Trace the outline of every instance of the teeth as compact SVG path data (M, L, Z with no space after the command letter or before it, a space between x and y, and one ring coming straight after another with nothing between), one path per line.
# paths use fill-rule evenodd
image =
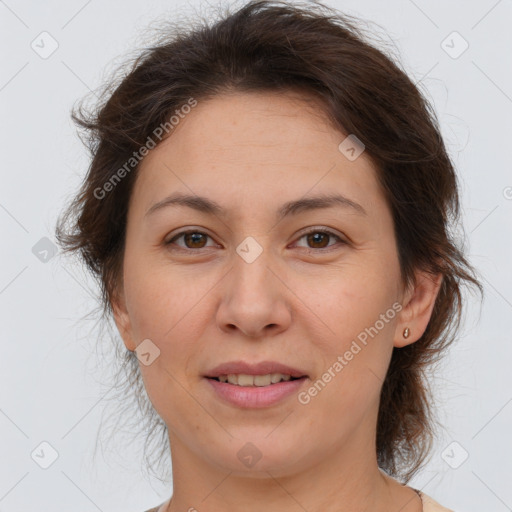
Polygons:
M273 374L261 375L233 374L218 376L219 381L224 383L228 382L234 385L249 387L257 387L266 386L283 381L287 381L291 380L291 376L279 373L271 373Z

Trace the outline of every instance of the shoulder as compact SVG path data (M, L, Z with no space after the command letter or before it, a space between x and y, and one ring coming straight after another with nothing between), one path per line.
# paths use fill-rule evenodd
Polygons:
M426 494L420 491L421 496L423 503L423 512L454 512L454 511L443 506Z

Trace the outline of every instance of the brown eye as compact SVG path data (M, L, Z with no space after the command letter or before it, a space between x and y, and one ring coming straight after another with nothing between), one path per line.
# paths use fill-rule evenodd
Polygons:
M329 241L329 235L325 233L320 232L317 232L306 235L308 242L308 243L313 244L314 249L315 248L323 248L327 246Z
M339 243L345 243L343 239L339 236L332 232L328 230L320 229L316 229L302 235L299 240L306 239L307 243L306 248L311 249L324 249L331 246L337 244L329 244L329 239L335 238Z
M201 249L207 247L205 244L208 238L211 238L207 234L197 231L187 231L178 234L168 241L167 240L166 245L170 245L174 244L176 240L183 239L185 246L178 244L177 243L178 247L185 249Z
M170 248L180 250L198 250L212 246L206 245L210 236L202 232L194 230L190 230L179 233L164 244L167 246L176 246ZM330 231L325 229L314 229L302 235L298 240L306 239L307 246L301 246L310 250L319 250L314 252L321 252L337 243L328 243L333 238L342 244L346 243L341 237ZM183 244L175 242L183 238Z

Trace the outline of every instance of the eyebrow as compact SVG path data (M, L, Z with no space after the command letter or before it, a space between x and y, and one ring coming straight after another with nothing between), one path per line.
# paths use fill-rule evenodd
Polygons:
M288 216L295 215L307 211L337 207L348 208L361 215L368 215L366 211L361 205L342 195L338 194L330 194L303 198L285 203L277 210L276 215L277 220L281 220ZM145 217L164 208L174 206L184 206L206 214L224 217L228 216L228 211L222 207L216 202L206 197L178 193L174 193L151 206L145 213Z

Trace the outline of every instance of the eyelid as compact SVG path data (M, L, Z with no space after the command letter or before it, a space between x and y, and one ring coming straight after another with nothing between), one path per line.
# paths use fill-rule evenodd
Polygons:
M311 226L301 231L295 238L295 242L310 234L317 233L323 233L337 239L339 244L346 245L350 243L342 236L337 234L333 229L322 226ZM165 246L170 246L176 240L187 234L194 233L198 233L204 235L214 241L214 238L201 228L189 228L175 234L168 240L163 242ZM309 252L319 253L328 252L330 247L335 247L336 243L332 245L329 245L325 248L315 249L316 248L300 247ZM179 251L180 250L187 252L199 252L205 249L211 248L211 246L197 249L190 249L176 245L175 249Z
M205 231L204 228L189 228L172 235L166 242L164 239L164 246L170 246L176 240L180 238L185 235L192 233L198 233L204 235L210 239L214 240L213 236L212 236ZM199 249L189 249L185 247L176 246L177 250L181 249L188 252L198 252L204 249L210 248L212 246L208 247Z
M312 226L305 228L298 233L297 237L302 237L308 234L319 232L325 233L340 238L338 239L344 240L343 235L338 233L338 231L332 228L321 225Z
M327 245L327 247L318 249L306 247L300 247L310 253L316 253L320 254L328 252L336 248L336 246L340 244L344 245L348 245L349 242L342 236L338 234L333 229L322 226L312 226L299 233L296 239L297 241L310 234L317 233L323 233L329 236L338 240L338 244Z

